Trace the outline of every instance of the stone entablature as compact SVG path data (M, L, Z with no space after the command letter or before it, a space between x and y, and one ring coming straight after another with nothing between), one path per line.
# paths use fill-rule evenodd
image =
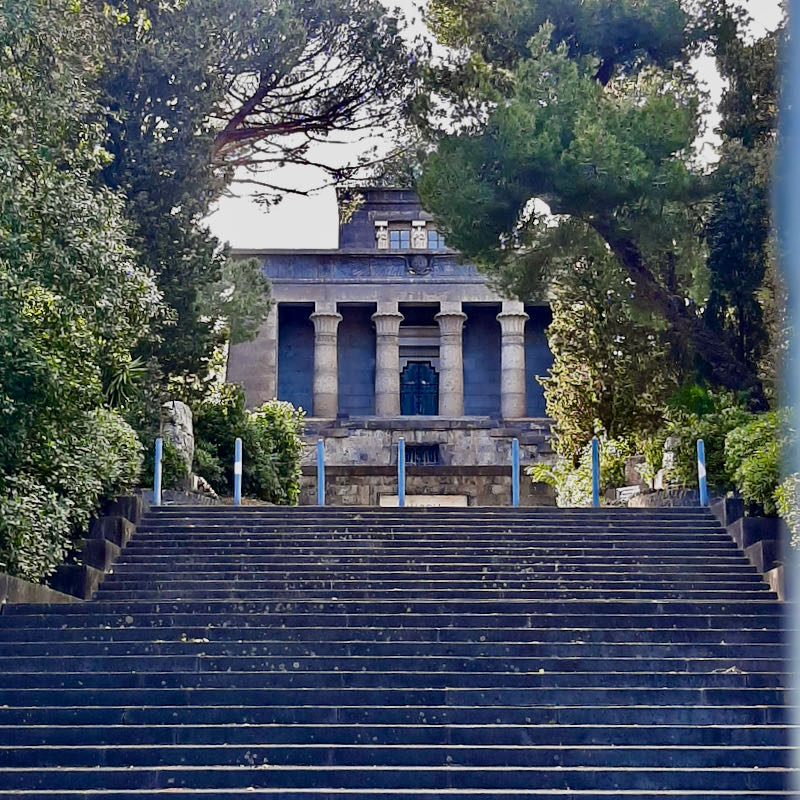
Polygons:
M360 251L280 250L233 250L235 258L257 258L261 261L264 273L274 284L289 283L311 283L335 281L341 284L379 282L410 281L431 283L442 282L453 284L466 283L484 285L486 280L473 265L460 263L455 255L434 251L407 253L394 252L384 254L371 250ZM424 266L418 261L424 259Z

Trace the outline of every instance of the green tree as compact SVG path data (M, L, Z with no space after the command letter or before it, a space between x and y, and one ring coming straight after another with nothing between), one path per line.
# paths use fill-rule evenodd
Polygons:
M710 327L729 335L735 346L737 357L755 370L759 369L774 399L777 375L763 363L780 349L781 307L780 287L775 285L774 238L771 208L771 185L776 137L779 82L777 73L780 32L774 32L749 45L743 42L740 27L724 6L718 13L717 58L721 73L729 82L720 106L722 117L720 128L723 141L715 182L719 186L706 227L709 250L710 293L704 316Z
M574 251L564 254L550 253L550 262L562 258L561 276L555 283L551 303L553 319L546 333L555 359L547 378L541 379L545 391L547 414L555 420L556 445L559 453L573 461L594 435L597 424L613 439L650 433L661 424L663 408L677 384L678 368L670 357L670 349L663 332L638 314L630 299L633 284L596 235L589 234L586 254L576 259Z
M574 219L598 233L633 283L632 294L638 308L664 322L677 343L690 350L715 384L750 391L755 405L764 404L763 387L753 368L738 357L728 332L711 329L700 312L707 293L707 271L700 242L703 207L711 192L707 178L694 167L691 148L699 132L699 95L686 62L697 39L710 33L677 0L615 3L489 2L478 15L461 0L441 0L435 5L434 24L444 41L461 46L458 56L434 80L460 117L456 132L443 132L418 185L426 205L436 214L450 243L493 273L527 271L529 284L546 285L548 265L537 251L545 218L530 202L538 197L548 205L558 227ZM494 46L495 39L514 43L513 47ZM612 24L622 13L626 25Z
M399 114L415 64L398 32L398 21L375 0L278 0L267 7L243 0L129 0L105 11L113 43L100 78L113 157L102 173L106 185L124 193L132 231L130 241L142 265L154 271L170 313L158 327L156 339L142 349L142 360L154 360L173 389L203 387L214 354L228 329L209 317L209 292L229 284L227 254L201 223L211 204L227 189L237 167L252 168L240 181L253 181L272 199L291 189L273 184L267 170L287 163L310 164L314 144L385 123ZM229 309L236 303L236 320L248 322L242 327L231 321L233 336L253 335L268 308L268 296L255 291L261 284L250 276L244 296L219 300ZM238 285L245 279L240 269Z
M116 413L104 408L104 378L145 338L161 310L160 296L150 274L137 266L129 248L120 197L96 184L97 175L109 157L103 146L102 110L93 87L105 44L102 21L90 9L53 0L20 0L0 12L0 433L0 559L7 568L33 580L48 575L63 556L75 531L84 528L98 500L105 494L129 487L139 473L140 447L133 432Z

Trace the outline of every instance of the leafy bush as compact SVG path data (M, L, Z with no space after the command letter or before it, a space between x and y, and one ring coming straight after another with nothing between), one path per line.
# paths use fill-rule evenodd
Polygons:
M696 489L698 485L697 464L697 439L703 439L705 446L708 487L718 491L726 491L733 487L725 467L725 439L729 432L751 420L753 415L737 403L731 394L721 393L711 395L713 402L713 410L706 413L688 410L684 406L667 409L665 427L653 438L664 443L670 438L673 442L674 462L667 472L669 482ZM703 408L698 397L696 407ZM654 447L649 457L653 458Z
M526 473L535 481L547 483L555 488L557 504L561 507L590 506L592 501L592 447L590 443L581 449L576 467L569 457L558 455L555 465L537 464L527 468ZM625 460L636 453L631 441L627 439L611 439L602 433L598 436L599 444L600 490L601 499L606 490L625 485Z
M52 431L32 448L19 473L4 476L0 485L0 558L6 571L35 582L51 574L66 555L73 539L86 531L89 521L102 500L130 490L138 483L142 461L141 446L134 432L117 412L101 408L87 413L70 428Z
M55 492L47 488L29 475L6 476L6 491L0 498L0 570L30 581L38 581L52 573L57 565L64 560L71 542L71 528L68 510L70 505Z
M725 467L728 475L734 486L741 494L746 503L754 504L767 515L774 515L778 511L775 496L775 492L780 481L781 420L778 412L772 411L755 416L752 420L728 433L725 442Z
M299 493L300 461L304 412L285 402L271 401L252 411L246 409L243 389L226 383L214 398L194 405L195 456L193 470L208 481L219 495L230 495L232 490L232 471L235 438L241 438L243 445L243 470L242 491L246 495L270 502L287 505L296 504Z
M800 473L794 473L789 476L776 488L774 496L778 512L785 521L789 529L791 538L790 543L793 548L800 548Z

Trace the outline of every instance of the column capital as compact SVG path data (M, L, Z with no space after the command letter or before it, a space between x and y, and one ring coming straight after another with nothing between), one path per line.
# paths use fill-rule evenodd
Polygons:
M442 310L433 317L438 324L442 334L460 334L463 328L463 325L467 318L466 314L459 310Z
M341 314L334 310L323 310L312 313L309 317L314 325L316 334L335 334L339 324L343 318Z
M377 336L398 336L400 325L404 318L404 315L398 311L383 311L379 310L371 315L371 320L375 323Z

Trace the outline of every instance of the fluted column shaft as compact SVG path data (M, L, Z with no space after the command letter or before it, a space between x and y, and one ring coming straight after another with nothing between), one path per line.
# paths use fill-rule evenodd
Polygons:
M526 387L525 342L524 338L525 324L529 317L525 312L523 304L518 301L504 301L501 313L496 316L501 328L501 414L504 419L520 418L526 416Z
M464 415L464 392L462 335L464 322L468 318L462 311L460 302L442 304L440 311L435 317L440 329L439 361L440 365L439 386L439 416L459 417Z
M399 329L404 316L398 311L396 303L378 303L377 311L371 318L375 324L376 330L375 408L375 414L380 417L400 416Z
M325 418L336 418L338 411L338 364L337 341L338 326L343 317L336 311L335 303L322 305L318 303L315 312L310 315L315 330L314 351L313 396L313 416Z

